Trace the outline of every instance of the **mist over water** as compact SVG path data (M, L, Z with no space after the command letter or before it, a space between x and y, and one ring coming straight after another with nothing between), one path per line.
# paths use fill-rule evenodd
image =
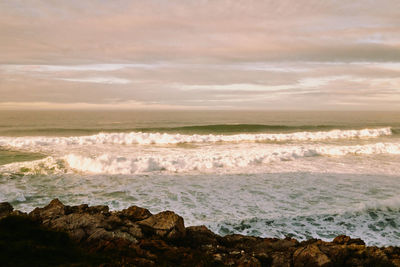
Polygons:
M201 112L144 112L80 112L54 111L22 112L0 111L0 201L9 201L18 209L29 211L35 207L47 204L51 199L57 197L67 204L107 204L114 210L134 205L144 206L154 212L170 209L183 216L187 225L204 224L219 234L237 233L275 237L292 236L301 240L311 238L332 239L335 235L344 234L361 238L371 245L400 245L400 182L400 112L233 112L223 111Z

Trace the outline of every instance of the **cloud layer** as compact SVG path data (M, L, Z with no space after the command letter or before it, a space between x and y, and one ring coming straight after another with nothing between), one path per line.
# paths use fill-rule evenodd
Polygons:
M394 0L352 2L335 0L275 1L164 1L160 0L138 1L43 1L16 1L0 1L0 108L40 107L40 103L48 103L45 107L61 105L80 108L86 103L88 107L97 105L133 108L173 108L339 109L400 109L400 1Z

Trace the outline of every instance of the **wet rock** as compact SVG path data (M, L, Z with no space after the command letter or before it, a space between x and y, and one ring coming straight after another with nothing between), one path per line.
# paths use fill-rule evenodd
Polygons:
M391 264L396 267L400 267L400 259L396 258L397 259L392 259Z
M290 267L291 265L291 261L290 254L282 252L277 252L272 254L272 262L270 266L273 267ZM266 265L267 264L263 265L266 266Z
M0 219L9 215L13 210L13 208L10 203L6 202L2 202L1 204L0 202Z
M109 214L109 207L104 205L90 206L89 206L86 204L82 204L78 206L71 206L73 207L67 206L65 207L66 214L75 213L80 213L99 214L97 213L104 214Z
M220 237L208 229L207 227L203 226L192 226L186 228L186 236L187 244L191 246L196 247L200 245L201 244L205 244L213 246L215 246L219 244L218 239L220 239Z
M239 267L261 267L261 264L255 257L243 256L238 260L237 265Z
M165 211L157 214L153 215L146 219L138 222L138 223L145 231L167 239L173 240L185 237L186 232L185 230L183 218L171 211Z
M347 258L351 255L352 252L350 251L346 245L339 245L332 243L323 243L319 245L319 249L330 258L335 266L344 266Z
M216 253L212 255L214 256L213 257L216 262L218 262L222 263L223 259L222 255L220 253Z
M106 206L94 206L90 207L85 204L71 207L63 205L57 198L43 208L37 208L28 215L37 220L41 221L43 225L55 230L67 232L71 239L77 242L92 242L102 240L124 239L130 242L137 242L137 238L143 237L143 234L139 226L129 221L124 222L121 218L109 212L109 208Z
M66 206L64 206L62 202L57 199L54 199L46 206L42 208L36 208L28 215L31 217L39 220L46 224L47 223L51 220L55 218L57 218L66 214Z
M295 267L316 266L320 267L324 266L329 267L327 266L332 266L332 263L328 256L323 253L316 244L313 244L302 247L296 250L293 255L293 262Z
M269 240L268 245L271 248L276 251L286 251L290 248L297 246L300 243L296 240L291 238L287 238L283 239L275 239Z
M352 244L361 245L365 245L365 242L359 238L355 239L352 239L351 237L344 235L339 235L341 236L337 236L333 241L333 243L338 244L344 244L348 245Z
M233 235L228 235L222 238L222 244L228 247L233 247L246 250L247 248L256 246L262 243L263 241L261 238L249 236L246 236L238 234L231 234Z
M131 206L131 207L115 213L118 216L122 218L126 218L132 221L139 221L144 220L148 218L152 215L148 209L147 211L147 209L135 206Z
M263 238L239 235L229 235L222 237L212 232L204 226L193 226L185 228L183 219L172 211L167 211L152 215L148 210L135 206L130 207L121 211L109 211L108 206L89 206L85 204L77 206L65 206L57 198L42 208L37 208L28 215L18 211L14 211L9 203L0 203L0 216L13 220L27 220L54 234L62 232L64 236L68 236L69 240L89 253L96 253L96 260L101 254L106 256L93 266L255 266L272 266L276 267L303 266L400 266L400 247L379 248L375 247L367 247L361 239L352 239L347 236L338 236L331 243L313 239L299 243L296 239ZM17 234L24 231L13 224L9 224ZM18 255L24 255L25 250L17 251ZM3 247L7 248L8 240ZM40 262L40 258L34 258ZM0 246L2 241L0 237Z
M367 258L366 261L367 262L369 266L393 266L391 261L388 258L386 254L382 249L375 247L367 247L365 250Z
M138 241L137 240L132 234L118 230L116 231L107 231L103 228L99 228L94 231L91 234L87 239L88 242L92 242L98 240L111 240L120 239L128 241L133 243L137 243Z
M142 231L140 227L136 224L132 224L125 227L122 227L121 229L136 238L143 238L144 236Z
M24 212L22 212L18 210L14 210L8 215L15 216L28 216L28 214Z

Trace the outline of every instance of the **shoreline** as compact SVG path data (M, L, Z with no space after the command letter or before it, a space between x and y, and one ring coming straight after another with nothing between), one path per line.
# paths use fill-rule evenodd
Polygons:
M338 236L330 242L314 239L300 242L291 238L282 239L253 237L236 234L220 236L212 232L204 226L195 226L185 227L183 218L171 211L164 211L153 215L146 209L135 206L119 211L109 211L108 206L89 206L85 204L77 206L66 206L57 199L53 199L46 207L33 209L29 214L15 210L8 202L0 203L0 255L5 266L32 266L36 263L42 266L192 266L400 266L400 247L382 247L368 246L360 239L353 239L347 236Z

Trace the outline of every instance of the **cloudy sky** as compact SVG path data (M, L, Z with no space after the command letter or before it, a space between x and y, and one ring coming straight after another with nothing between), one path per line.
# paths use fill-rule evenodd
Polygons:
M366 110L400 110L400 0L363 0L359 1L337 0L281 0L277 1L235 0L188 0L184 1L164 0L129 1L125 0L58 0L8 0L0 1L0 109L185 109L291 109Z

